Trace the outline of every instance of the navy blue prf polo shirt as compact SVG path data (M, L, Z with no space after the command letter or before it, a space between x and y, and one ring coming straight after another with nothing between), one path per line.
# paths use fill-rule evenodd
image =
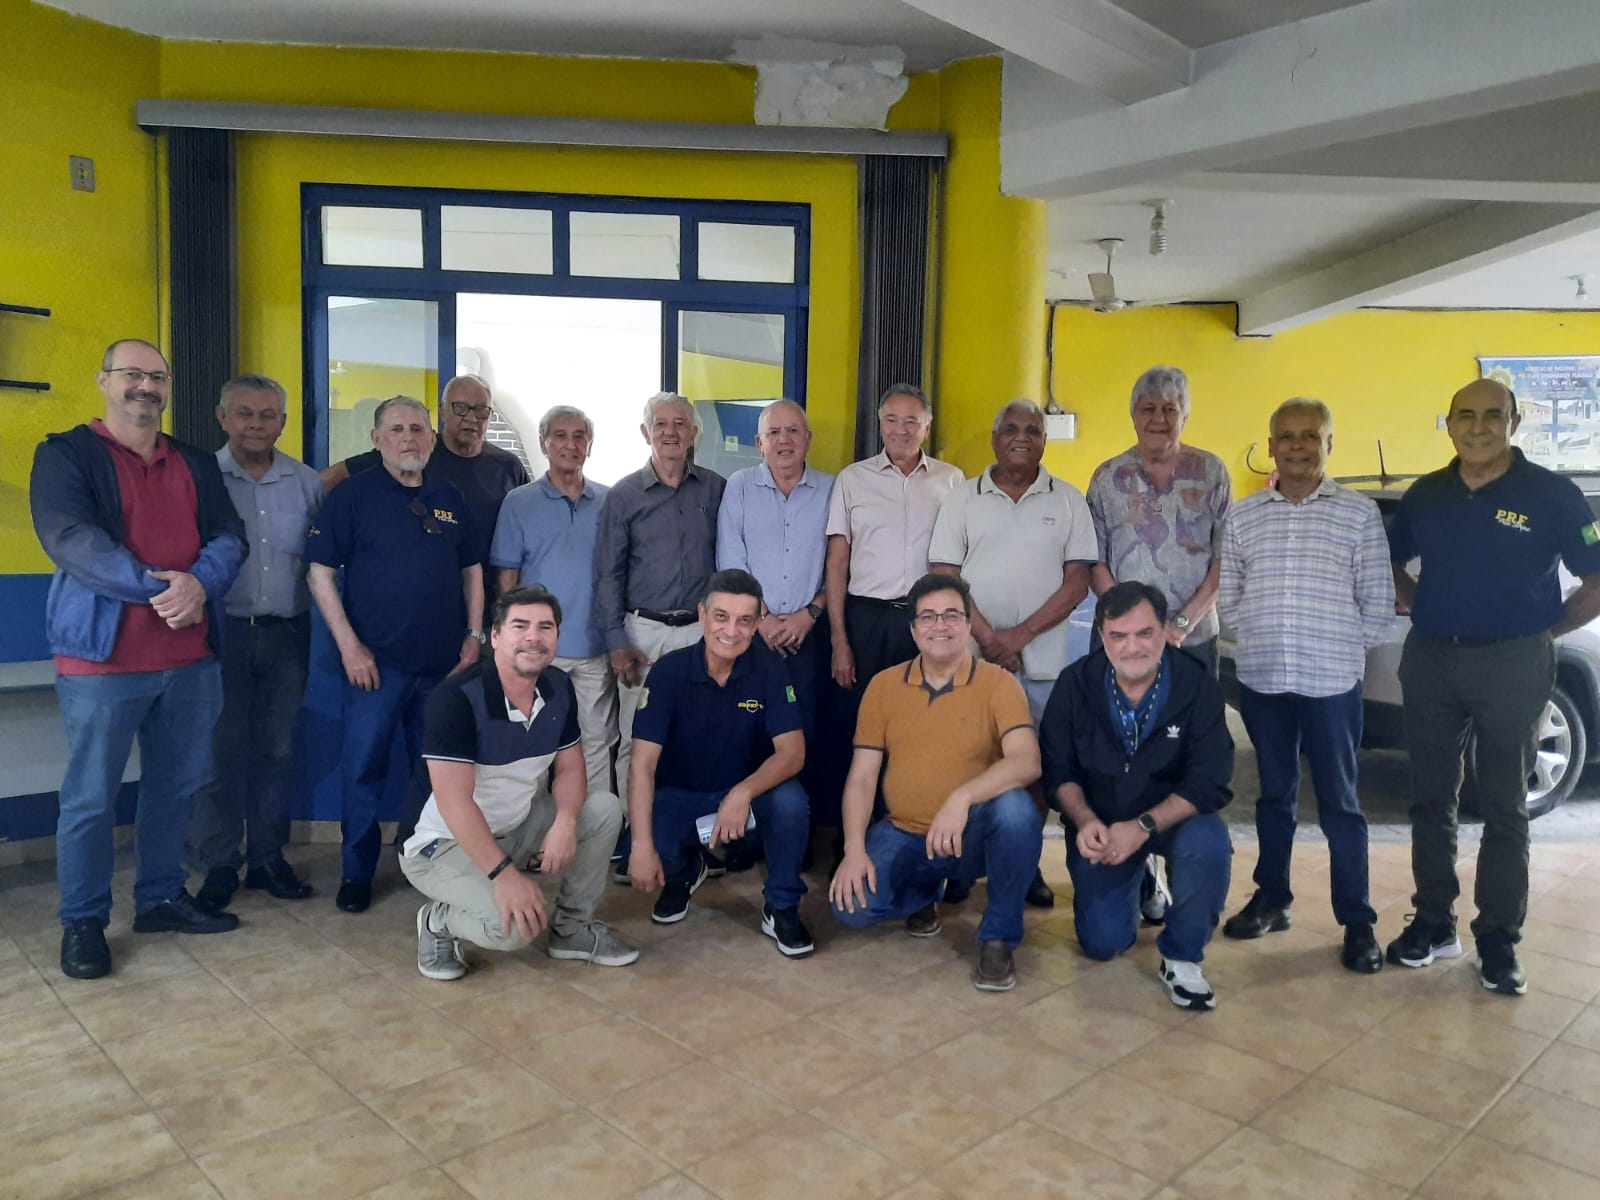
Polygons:
M1414 627L1424 635L1436 637L1516 637L1542 632L1557 624L1564 609L1557 564L1582 577L1600 571L1600 530L1578 485L1552 471L1528 462L1519 448L1512 450L1513 462L1505 474L1473 493L1460 479L1457 460L1418 479L1404 494L1388 532L1392 560L1401 565L1420 555L1421 567L1412 617Z
M720 687L707 672L704 641L667 654L650 668L644 696L634 717L632 737L662 746L654 784L702 792L724 792L751 775L773 753L773 738L801 729L800 710L782 662L758 637L734 663L728 682Z
M306 539L305 561L345 569L344 608L355 631L382 668L386 665L421 674L444 674L458 662L467 628L461 571L474 564L471 517L458 490L451 484L424 481L417 489L404 486L383 468L358 473L328 494ZM417 501L426 510L423 516L410 511Z

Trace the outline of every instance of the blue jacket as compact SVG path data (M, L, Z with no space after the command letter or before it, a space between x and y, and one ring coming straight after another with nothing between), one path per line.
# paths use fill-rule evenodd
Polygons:
M103 663L113 653L123 604L145 604L168 585L149 576L150 566L137 560L122 543L123 516L115 465L102 438L85 424L50 436L36 449L30 481L31 516L41 545L56 567L46 602L46 635L51 652ZM219 649L220 606L248 553L243 524L227 492L214 455L170 438L170 447L182 455L194 479L198 502L198 523L202 549L189 570L206 590L207 641L214 655Z

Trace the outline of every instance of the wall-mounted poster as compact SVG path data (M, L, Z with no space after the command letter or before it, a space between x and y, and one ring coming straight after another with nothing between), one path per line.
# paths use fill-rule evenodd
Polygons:
M1556 471L1600 471L1600 355L1579 356L1509 357L1479 357L1480 373L1511 388L1518 398L1522 421L1514 440L1529 460Z

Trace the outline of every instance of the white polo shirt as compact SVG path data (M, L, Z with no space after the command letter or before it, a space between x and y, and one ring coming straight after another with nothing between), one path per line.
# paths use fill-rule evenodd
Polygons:
M929 562L958 566L971 588L974 602L987 621L998 630L1014 627L1041 607L1061 585L1064 565L1071 562L1097 563L1098 547L1091 514L1080 490L1040 468L1035 481L1016 502L993 482L992 467L948 493L931 534ZM1032 680L1055 679L1068 664L1068 623L1064 620L1026 644L1022 652L1024 675Z

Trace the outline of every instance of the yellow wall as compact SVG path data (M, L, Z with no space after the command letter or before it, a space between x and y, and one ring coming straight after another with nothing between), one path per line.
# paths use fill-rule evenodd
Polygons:
M729 400L778 398L783 393L783 374L781 365L755 362L731 357L687 352L680 354L678 391L695 400Z
M49 381L50 393L0 390L0 573L45 572L51 567L32 534L26 494L33 449L47 432L62 430L103 413L104 401L93 382L105 344L122 335L162 341L158 326L154 141L134 123L134 101L158 88L159 51L157 41L18 0L0 0L0 114L6 158L0 192L0 301L49 307L49 319L0 313L0 377ZM87 155L95 161L96 189L92 194L69 189L68 155Z
M1443 465L1453 453L1447 436L1435 428L1435 416L1446 411L1452 392L1478 375L1476 356L1590 354L1600 350L1600 312L1458 312L1362 310L1344 314L1264 339L1235 338L1233 305L1139 307L1105 315L1074 306L1056 309L1054 394L1059 405L1078 414L1078 439L1050 444L1045 461L1052 471L1082 487L1097 464L1132 444L1127 402L1132 383L1145 368L1163 362L1183 367L1191 379L1192 411L1184 440L1222 455L1233 475L1236 492L1257 490L1263 479L1246 468L1246 450L1255 441L1251 462L1263 471L1271 469L1265 446L1267 417L1280 401L1298 394L1321 398L1333 408L1336 431L1330 470L1337 475L1376 474L1379 438L1391 473L1419 472Z

